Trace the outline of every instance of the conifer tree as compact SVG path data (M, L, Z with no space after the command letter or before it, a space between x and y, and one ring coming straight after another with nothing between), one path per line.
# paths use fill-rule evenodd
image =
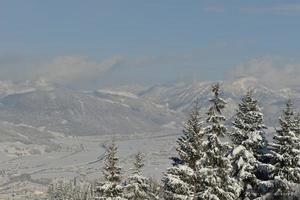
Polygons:
M237 112L233 122L232 141L234 146L234 150L232 152L231 157L233 168L233 175L239 182L242 186L242 191L240 195L241 199L253 199L258 197L259 193L258 189L258 185L260 181L256 175L259 170L259 166L261 166L262 154L266 147L267 143L264 134L264 130L266 127L263 122L263 115L256 99L254 99L252 90L249 90L246 95L241 98L241 103L239 104Z
M225 108L226 102L220 96L220 84L216 84L212 86L212 90L214 97L210 100L211 106L207 113L207 127L204 128L204 133L207 139L202 143L203 149L203 154L198 163L198 170L197 172L202 179L199 183L201 190L197 195L197 199L205 200L209 199L218 200L236 200L240 191L240 187L236 180L231 177L231 171L232 169L230 160L228 156L230 150L230 146L228 144L221 141L220 137L228 135L227 130L224 124L225 118L222 114L222 110Z
M121 169L118 165L119 160L117 156L117 147L115 143L113 142L108 148L106 157L105 158L105 165L103 171L104 178L104 182L98 183L96 187L96 195L95 200L122 200L126 198L123 198L123 187L121 184Z
M203 139L203 135L202 126L203 122L201 121L200 112L199 102L197 100L194 105L187 121L184 127L183 134L177 141L178 147L176 148L178 155L177 160L179 160L189 166L191 169L196 170L196 162L200 159L201 155L201 143Z
M167 170L162 180L164 185L164 195L165 199L174 200L194 199L199 189L198 186L198 182L199 177L197 177L195 172L197 169L196 165L197 161L201 158L202 152L201 145L203 137L202 129L201 127L202 123L200 117L199 104L196 102L192 110L186 123L183 131L183 135L177 141L178 145L176 149L179 157L173 157L173 166Z
M296 115L295 113L293 128L293 130L298 138L300 138L300 115L299 111Z
M235 146L239 145L243 145L247 149L253 151L257 159L260 159L260 155L266 146L265 131L266 127L264 124L264 117L258 104L258 102L253 96L253 91L249 90L244 97L243 96L239 105L236 116L233 123L234 128L233 135L233 142Z
M133 170L133 174L129 177L125 187L124 195L126 199L131 200L154 200L159 198L153 193L150 183L150 180L142 175L142 169L144 166L143 159L143 155L142 153L138 153L135 157L134 167Z
M62 181L57 182L59 183L54 183L49 186L48 191L48 199L51 200L64 200L71 199L72 197L72 188L70 184Z
M299 139L296 135L294 130L295 128L295 123L294 112L292 106L292 101L288 99L285 109L283 110L283 114L281 118L279 118L280 128L276 130L276 134L273 138L273 142L270 146L271 156L271 161L274 167L271 174L274 179L275 190L274 192L277 197L288 195L293 192L293 188L295 183L300 184L300 168L299 163L300 159Z
M194 199L195 195L195 191L193 182L190 181L194 179L195 174L193 170L191 168L184 164L173 164L175 165L169 168L168 168L162 180L163 181L164 197L165 200L190 200Z
M60 181L57 183L52 183L48 188L47 195L47 199L50 200L87 200L89 199L85 197L86 189L77 185L72 181Z

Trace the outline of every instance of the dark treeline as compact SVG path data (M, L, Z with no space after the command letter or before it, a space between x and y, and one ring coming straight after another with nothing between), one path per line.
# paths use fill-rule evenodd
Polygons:
M267 141L266 136L266 127L264 123L264 117L258 101L254 96L253 91L249 90L242 98L232 122L229 126L225 124L226 119L222 114L227 102L221 98L220 85L215 83L212 87L213 98L209 99L210 105L206 113L206 118L200 118L204 115L200 111L199 103L195 103L186 123L182 135L177 141L177 156L171 158L172 164L163 175L161 183L157 183L143 175L144 157L142 153L138 153L133 164L132 174L126 179L122 179L122 169L118 166L117 147L114 142L108 148L104 164L102 180L90 184L80 185L73 182L56 183L49 186L47 199L52 200L150 200L162 199L169 200L262 200L266 199L291 200L298 200L298 190L300 179L300 114L294 111L292 100L288 100L279 119L278 127L274 131L272 141Z

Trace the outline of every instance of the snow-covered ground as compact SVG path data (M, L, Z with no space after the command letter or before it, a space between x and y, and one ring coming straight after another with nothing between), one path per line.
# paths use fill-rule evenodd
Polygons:
M102 176L101 172L105 150L107 146L112 141L112 136L79 136L75 137L71 136L66 137L58 136L52 141L59 146L55 151L46 151L47 147L42 145L25 145L21 143L1 143L0 148L0 197L6 199L11 198L14 194L16 199L21 199L34 194L41 194L45 192L49 183L54 180L61 179L72 179L76 177L81 179L94 180ZM167 130L155 133L148 133L128 135L115 135L114 138L119 147L119 151L120 163L123 168L124 176L129 175L132 162L135 154L139 151L143 152L146 157L145 175L159 180L163 172L170 164L169 158L174 150L175 142L180 132L177 130Z

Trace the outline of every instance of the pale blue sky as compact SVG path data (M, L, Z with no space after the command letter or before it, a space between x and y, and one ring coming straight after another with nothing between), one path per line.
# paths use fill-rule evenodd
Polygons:
M19 80L43 76L57 82L68 84L79 83L87 86L96 85L127 82L131 83L140 82L154 83L185 79L190 77L201 80L222 79L225 72L254 58L278 58L292 62L298 62L300 55L300 1L253 0L249 1L239 0L214 1L190 0L52 0L45 1L35 0L0 0L0 79L6 79ZM61 68L63 73L58 72Z

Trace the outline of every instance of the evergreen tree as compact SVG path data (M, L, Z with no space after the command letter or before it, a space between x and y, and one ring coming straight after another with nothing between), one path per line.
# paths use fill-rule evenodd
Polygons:
M51 184L48 188L48 195L47 195L49 200L66 200L71 199L72 191L71 185L62 181L59 181L61 182Z
M260 108L256 99L254 99L252 90L249 90L244 97L243 96L239 105L236 116L233 123L234 128L233 135L233 142L235 146L242 145L248 150L253 151L254 155L257 159L260 159L261 154L267 145L267 142L264 135L265 135L264 129L267 127L264 124L264 118Z
M186 123L183 131L183 135L177 141L178 146L176 149L179 157L173 157L173 166L167 170L162 180L164 185L164 193L165 199L174 200L193 199L196 195L199 189L198 187L199 177L197 177L195 171L197 170L196 163L200 159L202 154L201 143L203 136L201 127L202 123L200 119L199 104L196 102L192 110Z
M204 128L204 132L206 139L202 144L203 150L203 154L199 161L197 162L198 166L198 172L199 177L202 177L202 180L197 183L200 185L201 191L197 195L197 199L206 200L233 200L237 199L240 189L240 187L236 180L231 177L231 171L232 169L230 160L228 156L230 150L230 146L228 144L221 141L220 137L227 135L227 129L224 125L225 118L222 114L222 110L225 108L226 102L220 96L220 84L214 84L212 90L214 97L210 100L211 104L212 104L207 113L208 117L206 121L208 126Z
M266 148L267 144L264 134L264 130L266 127L263 122L263 115L256 99L254 99L252 90L249 90L246 95L241 98L241 103L239 104L237 112L233 122L233 127L232 138L234 149L232 152L231 157L233 169L233 175L239 182L243 187L240 198L245 199L253 199L258 197L258 186L260 181L256 175L258 174L259 168L262 164L259 160L262 160L262 154Z
M176 164L172 167L167 169L167 171L164 176L162 180L163 181L164 197L165 200L190 200L194 199L195 195L193 182L190 181L193 180L195 175L193 170L191 168L184 164Z
M295 123L294 112L292 106L292 101L288 100L282 116L279 120L280 128L276 130L276 134L273 138L273 142L270 146L271 156L271 161L274 167L271 173L274 179L275 191L275 196L283 196L288 195L293 192L293 188L295 183L300 184L300 170L299 161L300 153L299 144L300 140L296 135L294 131L295 127Z
M163 189L160 183L161 182L159 182L155 179L150 177L149 180L151 189L150 189L153 193L156 196L154 197L158 197L158 199L161 199L163 192L163 190L161 189Z
M88 192L88 187L76 185L77 184L73 181L59 181L58 183L54 183L49 186L48 188L47 195L47 199L50 200L92 200L92 198L87 198L90 196L87 196Z
M143 176L142 175L142 168L144 167L143 158L143 154L139 153L135 156L134 168L133 169L133 174L129 177L125 187L124 195L126 199L131 200L154 200L159 198L154 194L152 190L149 179Z
M300 115L299 111L296 115L295 113L293 128L293 130L298 138L300 138Z
M95 200L122 200L126 198L123 198L123 187L121 184L121 169L118 165L117 148L117 147L114 142L108 147L106 158L105 156L105 165L103 170L104 180L106 181L97 184L96 189L96 195Z
M183 132L183 136L180 137L177 141L178 147L176 148L178 155L177 160L182 162L189 166L191 169L196 170L196 162L200 159L201 155L201 148L200 150L202 140L203 138L203 132L201 127L203 123L201 120L200 115L200 110L199 103L196 101L187 121L185 124ZM174 158L173 157L174 162L176 162Z

